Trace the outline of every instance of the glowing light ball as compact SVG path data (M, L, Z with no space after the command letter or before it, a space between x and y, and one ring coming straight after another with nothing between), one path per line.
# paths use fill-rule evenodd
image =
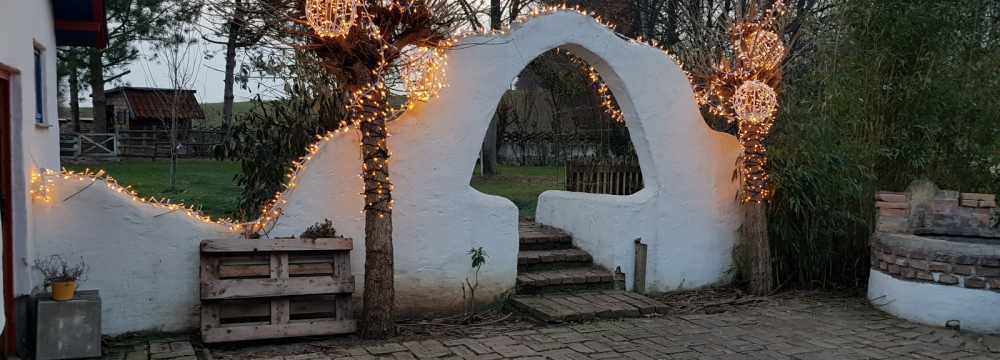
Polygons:
M733 109L739 118L752 124L760 124L771 118L777 108L777 95L773 88L760 81L755 80L751 80L742 84L736 91L732 99Z
M446 72L447 56L444 49L421 47L417 47L405 55L400 66L400 74L409 98L413 100L425 102L436 96L447 84L447 76Z
M764 30L756 30L745 36L741 41L737 49L741 58L749 63L752 68L756 70L765 70L777 68L783 60L785 55L785 48L782 40L780 36L772 31Z
M358 9L361 5L360 0L306 0L306 21L318 36L325 38L334 38L346 36L357 21L359 17Z

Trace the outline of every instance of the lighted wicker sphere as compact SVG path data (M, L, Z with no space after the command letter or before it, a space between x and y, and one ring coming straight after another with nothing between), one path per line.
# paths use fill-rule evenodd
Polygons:
M757 70L764 70L777 68L783 60L785 52L785 48L781 37L777 34L771 31L765 30L756 30L749 34L740 44L738 49L742 58L749 60L752 67Z
M346 36L357 21L359 16L358 9L361 4L359 0L307 0L305 8L306 10L306 19L311 28L321 37L326 38L334 38Z
M755 80L751 80L742 84L736 91L732 99L733 108L740 120L755 124L763 123L772 117L777 108L777 95L773 88L760 81Z
M436 96L447 84L446 72L447 58L444 49L440 49L424 47L419 47L407 53L404 57L400 72L403 83L410 99L425 102Z

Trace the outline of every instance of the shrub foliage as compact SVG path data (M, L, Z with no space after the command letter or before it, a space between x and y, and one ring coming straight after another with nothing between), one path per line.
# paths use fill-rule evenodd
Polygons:
M830 30L817 35L814 51L789 70L780 117L770 142L773 176L777 190L771 209L770 228L779 283L808 287L863 287L868 275L868 242L875 218L874 192L880 190L903 191L913 179L928 178L943 188L972 192L1000 192L997 170L1000 163L1000 59L1000 4L975 0L946 1L942 0L909 1L841 0L832 10Z

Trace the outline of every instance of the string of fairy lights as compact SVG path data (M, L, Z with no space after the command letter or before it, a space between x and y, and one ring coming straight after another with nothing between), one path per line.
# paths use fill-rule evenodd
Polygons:
M760 19L746 19L733 25L730 30L730 40L733 55L722 59L712 73L695 81L696 101L713 115L723 117L732 122L737 122L741 153L738 164L738 172L741 185L740 198L742 203L758 203L768 200L773 194L767 173L768 159L764 141L771 131L778 105L777 88L781 81L781 69L787 54L782 38L776 31L778 19L786 13L785 3L779 0L763 12Z
M594 88L600 100L600 106L609 117L615 122L619 124L625 124L625 119L624 114L607 84L603 79L597 69L583 59L569 52L564 53L573 64L577 65Z
M54 203L58 179L87 183L60 201L66 201L98 182L134 201L161 209L164 213L180 213L202 222L225 226L231 231L246 234L266 233L281 216L290 196L298 186L301 175L326 144L337 136L356 130L384 132L379 143L362 144L362 180L376 183L361 192L366 201L365 208L375 210L380 217L389 212L378 209L391 209L393 201L389 195L393 186L386 170L391 154L384 140L390 136L383 120L393 118L420 102L431 101L447 84L447 49L452 48L467 38L506 35L514 28L535 18L561 12L574 12L591 17L599 24L612 30L617 28L592 12L564 5L537 8L502 28L462 32L438 48L417 48L405 54L399 75L409 95L407 104L397 107L379 107L377 102L386 100L390 93L383 79L353 91L346 106L353 117L342 122L337 129L318 135L300 159L293 161L286 175L285 187L262 207L260 216L253 221L242 222L231 219L212 219L192 206L173 202L168 199L142 196L129 186L123 186L103 171L80 171L40 169L32 173L30 195L36 201ZM735 115L740 121L742 151L740 172L747 201L758 201L768 196L765 149L762 142L769 132L777 103L774 88L766 83L766 75L777 70L784 55L784 49L779 36L765 29L766 25L754 23L736 24L733 31L737 46L735 66L725 63L719 66L717 76L707 81L704 87L694 86L698 103L709 108L715 115ZM306 7L306 20L321 37L344 37L351 28L368 16L360 0L308 0ZM624 122L624 116L597 70L578 58L602 100L602 106L615 121ZM657 43L637 38L628 41L657 49L683 69L682 61ZM764 20L764 24L773 23L773 16L785 10L780 0ZM371 73L377 80L391 64L383 60ZM367 26L373 37L378 37L378 27ZM741 91L732 91L733 84L740 84Z

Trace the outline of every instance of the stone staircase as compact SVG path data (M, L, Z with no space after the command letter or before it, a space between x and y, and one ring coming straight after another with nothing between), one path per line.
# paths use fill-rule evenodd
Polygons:
M590 254L573 246L571 236L561 230L532 223L522 222L520 226L520 247L518 261L517 294L536 294L590 289L609 290L614 288L614 274L594 265Z
M614 273L594 264L591 254L573 246L572 236L562 230L530 222L522 222L519 227L520 237L520 250L518 256L517 294L512 299L515 306L542 320L554 322L592 319L597 317L608 318L637 316L664 311L665 306L642 295L614 290Z

